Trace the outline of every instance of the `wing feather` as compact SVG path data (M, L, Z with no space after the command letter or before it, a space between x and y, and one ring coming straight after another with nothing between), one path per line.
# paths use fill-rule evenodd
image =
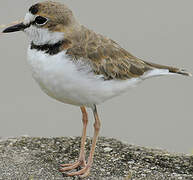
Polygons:
M103 75L105 80L117 79L124 80L132 78L141 76L147 71L152 69L151 67L125 50L121 47L114 41L94 32L83 27L82 31L71 39L75 40L74 41L72 47L67 50L67 54L73 58L71 59L87 61L90 65L93 72L98 75Z

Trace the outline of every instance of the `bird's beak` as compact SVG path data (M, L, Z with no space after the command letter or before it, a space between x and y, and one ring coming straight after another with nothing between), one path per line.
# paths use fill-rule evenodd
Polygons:
M22 21L22 23L17 24L9 27L3 30L2 33L9 33L18 31L22 31L26 28L30 26L29 25L25 25Z

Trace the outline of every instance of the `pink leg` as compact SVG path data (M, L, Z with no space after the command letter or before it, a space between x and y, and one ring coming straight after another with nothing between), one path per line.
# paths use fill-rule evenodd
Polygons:
M93 163L93 158L95 150L96 144L98 137L101 124L99 119L97 111L96 106L94 106L93 110L94 118L95 116L94 130L94 134L92 142L92 145L90 153L88 160L88 162L84 168L79 171L70 173L67 173L68 177L69 176L81 175L79 176L83 178L89 175L92 163Z
M72 170L80 166L86 167L84 166L86 166L85 157L85 148L86 134L86 130L88 122L88 115L85 107L84 106L80 107L81 109L82 115L83 129L81 141L81 145L80 154L78 159L75 163L69 164L62 164L61 166L65 168L60 168L60 172L62 172Z

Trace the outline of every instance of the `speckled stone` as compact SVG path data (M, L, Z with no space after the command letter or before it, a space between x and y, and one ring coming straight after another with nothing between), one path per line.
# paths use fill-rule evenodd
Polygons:
M160 150L147 148L131 145L129 145L114 139L109 139L101 137L98 142L91 174L86 180L138 180L189 180L193 180L193 155L175 154ZM73 162L78 157L80 145L80 137L65 137L47 138L25 137L17 137L19 138L0 139L0 180L15 180L13 179L25 180L78 180L78 177L66 177L58 171L59 165L61 163ZM87 138L86 149L88 153L91 143L91 138Z

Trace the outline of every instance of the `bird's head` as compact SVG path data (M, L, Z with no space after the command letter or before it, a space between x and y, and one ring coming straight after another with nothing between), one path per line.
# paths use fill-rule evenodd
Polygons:
M46 2L38 3L30 7L23 21L23 22L20 23L9 27L4 30L3 33L9 33L19 31L23 31L28 35L30 40L35 44L39 45L46 44L53 44L63 40L65 37L72 33L75 29L79 28L79 24L78 23L75 19L72 12L66 5L56 2L48 1L44 1Z

